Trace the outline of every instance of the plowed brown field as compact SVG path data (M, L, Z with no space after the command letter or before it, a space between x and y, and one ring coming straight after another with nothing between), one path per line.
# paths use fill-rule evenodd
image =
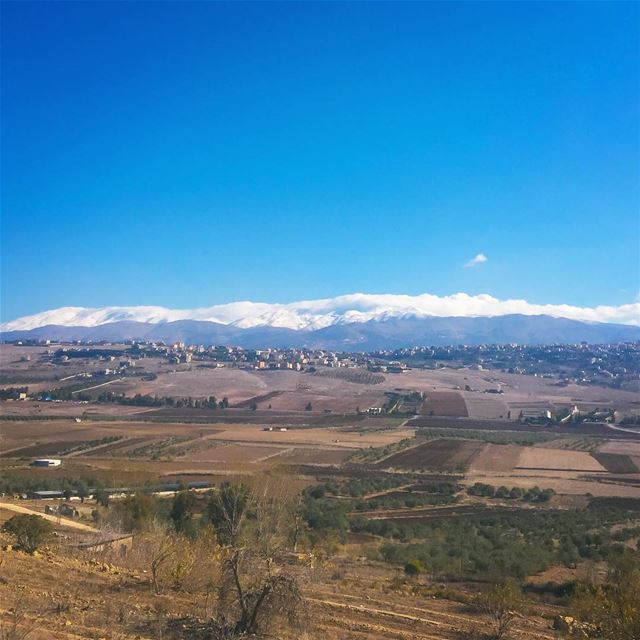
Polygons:
M380 465L388 468L409 469L429 471L429 470L458 472L466 470L475 456L481 452L485 446L484 442L440 438L442 439L431 440L412 448L401 451L380 461Z

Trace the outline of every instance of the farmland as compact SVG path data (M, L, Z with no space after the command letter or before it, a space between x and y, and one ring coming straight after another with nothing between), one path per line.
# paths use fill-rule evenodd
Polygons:
M427 392L427 398L423 405L421 413L432 415L463 417L468 417L468 411L465 401L460 393L440 391Z
M480 442L441 438L428 441L394 454L384 459L378 463L390 468L419 470L426 471L439 471L462 472L466 470L474 458L485 446Z
M77 503L82 524L91 527L99 517L107 527L122 527L117 517L126 499L117 492L155 492L156 518L165 523L175 493L159 490L170 483L205 483L196 494L195 522L201 523L207 512L205 503L226 483L242 483L262 489L279 483L279 494L298 504L303 524L302 549L322 560L304 580L316 630L328 638L343 639L345 630L355 638L419 637L452 640L460 629L470 629L482 616L466 603L485 587L490 566L490 580L513 575L537 585L544 572L576 571L596 552L590 547L535 550L528 536L540 535L530 519L539 517L571 530L582 510L609 500L640 500L640 436L602 423L531 425L517 418L520 410L560 404L567 389L547 388L546 382L521 376L474 370L409 371L383 374L360 370L321 369L318 373L189 367L180 364L171 371L164 361L137 362L135 373L102 385L59 400L2 401L0 466L5 499L41 513L51 501L19 498L37 489L73 493L112 492L108 507L91 497ZM542 599L535 606L542 614L528 616L519 626L521 638L553 637L551 622L559 603ZM611 554L608 526L631 532L637 519L626 510L631 503L620 503L611 523L599 516L585 521L609 541L596 553ZM61 523L55 562L80 575L85 566L69 545L79 536ZM61 372L38 372L36 356L27 364L13 353L16 375L39 377L37 389L65 387ZM138 585L148 580L141 552L127 560L110 559ZM410 583L402 577L404 563L418 560L430 568ZM181 591L163 595L174 610L190 615ZM30 467L35 457L57 457L63 462L55 470ZM74 358L63 373L86 371L90 363ZM87 629L99 628L99 621L78 611L77 617ZM38 564L38 575L27 574L35 588L48 569ZM113 401L119 395L144 398L138 404ZM447 583L446 594L431 599L436 584ZM136 589L130 597L144 603L148 591ZM10 556L10 570L24 570L17 558ZM148 532L137 535L142 550ZM193 399L216 397L200 406ZM108 402L99 398L106 392L114 394ZM94 584L107 577L90 574ZM11 517L0 508L0 521ZM498 560L488 565L487 554Z
M536 448L531 448L523 451L518 461L517 468L522 469L547 470L590 472L600 472L606 469L592 456L586 452Z

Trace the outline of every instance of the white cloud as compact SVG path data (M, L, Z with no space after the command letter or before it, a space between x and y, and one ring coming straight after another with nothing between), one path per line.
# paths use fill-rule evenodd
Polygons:
M487 255L480 253L463 265L466 268L472 268L488 261Z
M640 301L618 306L579 307L570 305L534 304L519 299L501 300L487 294L472 296L462 292L447 296L424 294L415 296L388 294L367 294L357 293L333 298L295 302L286 304L272 303L239 302L195 309L175 310L159 307L110 307L98 308L66 307L25 317L0 325L1 331L26 330L53 324L57 325L90 327L121 321L133 321L155 323L189 319L216 322L245 328L259 326L284 327L294 329L316 329L333 325L408 316L423 317L488 317L512 314L533 315L546 315L583 321L640 325Z

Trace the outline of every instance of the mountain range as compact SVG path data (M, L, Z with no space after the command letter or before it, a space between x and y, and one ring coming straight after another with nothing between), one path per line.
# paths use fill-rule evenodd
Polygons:
M442 297L427 294L413 296L357 294L328 299L279 304L241 302L191 310L173 310L160 307L108 307L96 309L67 307L28 316L0 325L2 340L47 339L55 340L114 341L131 339L171 342L178 341L201 344L231 344L248 348L281 347L309 347L357 351L431 345L501 343L538 344L587 342L596 343L640 340L640 304L635 303L616 307L575 307L567 305L534 305L522 300L501 301L488 295L471 296L463 293Z

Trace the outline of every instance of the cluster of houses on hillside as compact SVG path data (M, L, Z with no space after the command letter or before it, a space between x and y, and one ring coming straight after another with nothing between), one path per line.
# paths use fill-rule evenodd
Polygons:
M295 348L280 349L276 348L256 349L247 349L240 347L216 345L190 345L180 342L169 344L158 342L131 342L125 344L125 349L109 343L91 344L75 343L60 346L57 350L51 348L48 354L53 364L66 364L78 358L95 359L108 365L103 369L88 373L76 374L76 377L102 375L123 375L135 373L136 361L147 358L160 358L173 365L190 364L211 367L228 367L258 370L291 370L298 371L311 370L315 367L360 367L370 365L375 366L374 361L363 354L344 353L319 349ZM392 372L402 370L398 363L384 363L381 367Z
M388 361L400 359L415 367L436 368L447 367L464 367L499 370L510 373L542 377L556 380L559 387L571 384L589 385L593 384L638 390L640 381L640 342L602 344L594 345L582 342L577 344L530 345L520 344L455 345L436 347L416 347L372 352L371 356Z

